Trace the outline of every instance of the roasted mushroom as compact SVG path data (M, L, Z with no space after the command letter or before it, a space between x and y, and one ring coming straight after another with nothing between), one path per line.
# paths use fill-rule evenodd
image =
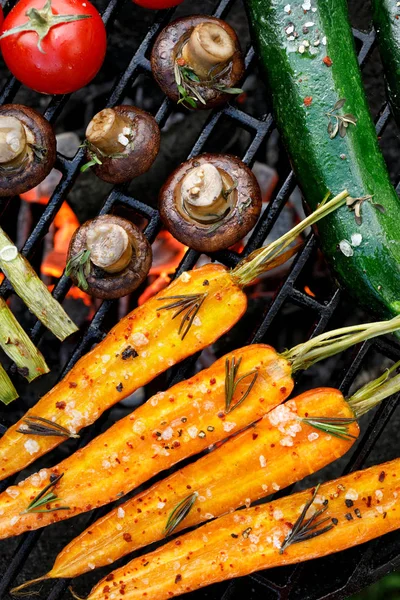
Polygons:
M33 109L19 104L8 104L0 107L0 197L16 195L23 193L33 188L43 181L54 166L56 155L56 142L53 129L46 119Z
M213 154L202 154L180 165L170 176L160 191L159 204L161 217L166 227L174 237L184 244L200 252L212 252L230 247L245 236L254 226L259 216L262 202L260 189L257 181L251 170L239 159L231 155Z
M143 234L136 226L126 219L112 215L102 215L94 219L87 221L74 233L69 246L66 271L76 285L92 296L104 299L110 299L122 297L132 292L145 280L151 266L152 258L151 247Z
M177 19L168 25L157 38L151 54L151 65L154 77L166 95L176 102L195 109L208 109L227 102L231 94L240 94L242 90L235 87L244 75L244 63L238 38L234 30L222 20L208 16L196 15Z
M116 184L126 182L146 172L151 166L159 152L160 142L160 131L158 125L153 116L133 106L118 106L102 110L93 117L86 130L86 141L88 162L81 168L82 172L93 165L96 176L105 181Z

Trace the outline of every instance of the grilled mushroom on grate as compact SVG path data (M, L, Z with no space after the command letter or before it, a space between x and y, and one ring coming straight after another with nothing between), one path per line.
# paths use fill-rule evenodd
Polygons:
M86 130L87 163L81 168L82 172L93 165L95 174L101 179L110 183L121 183L126 182L146 172L152 165L159 151L160 143L160 133L158 125L153 116L142 110L132 106L117 106L102 110L93 117Z
M156 41L151 54L151 65L154 77L166 95L174 101L194 109L208 109L222 104L228 101L231 95L240 94L242 90L236 87L244 75L244 63L238 38L235 31L226 23L219 19L207 16L197 15L178 19L169 24L161 33Z
M142 232L128 220L112 215L103 215L85 223L75 232L69 247L66 272L78 287L95 297L106 299L120 298L134 291L146 278L152 262L152 254L151 247Z
M0 107L0 197L4 197L23 193L37 186L49 173L54 165L56 154L56 143L53 129L46 119L33 109L19 104L8 104Z
M180 165L170 176L161 190L159 198L159 206L161 217L165 225L175 238L186 245L200 252L213 252L230 247L244 237L254 226L260 214L262 200L259 186L253 173L241 160L231 155L213 154L203 154Z

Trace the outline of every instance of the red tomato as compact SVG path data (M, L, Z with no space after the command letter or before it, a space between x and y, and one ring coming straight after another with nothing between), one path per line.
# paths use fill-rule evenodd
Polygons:
M27 31L11 34L0 41L0 48L6 64L15 77L25 85L39 92L47 94L59 94L70 93L83 87L97 74L103 62L106 49L106 34L104 25L96 8L87 0L47 0L47 8L44 0L20 0L7 16L1 30L1 35L14 28L29 23L35 9L49 18L50 29L41 42L42 52L40 48L38 31ZM51 25L51 20L54 15L88 15L85 19ZM31 10L31 15L27 17L26 12Z
M172 7L181 4L184 0L133 0L134 3L146 8L153 9L164 9Z
M4 18L3 11L1 5L0 6L0 29L3 23Z

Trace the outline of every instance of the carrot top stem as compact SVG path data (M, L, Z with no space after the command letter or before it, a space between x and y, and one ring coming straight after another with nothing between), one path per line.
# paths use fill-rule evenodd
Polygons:
M346 327L324 333L304 343L298 345L289 350L285 351L281 355L291 363L293 373L306 369L318 362L345 350L356 344L381 335L393 332L400 328L400 316L397 316L390 320L370 323Z
M11 590L11 594L17 596L21 596L28 595L24 591L26 588L30 586L41 582L49 578L45 575L28 581L27 581Z
M288 250L289 247L305 229L331 213L344 204L346 199L350 194L345 190L327 202L327 197L322 201L318 208L302 221L288 232L276 240L266 246L254 251L247 257L241 261L231 273L235 281L241 288L251 284L259 275L285 262L294 254L298 251L300 244Z
M375 407L388 397L400 391L400 374L394 375L400 366L400 360L384 372L382 376L368 383L355 392L348 400L348 402L354 413L357 419Z

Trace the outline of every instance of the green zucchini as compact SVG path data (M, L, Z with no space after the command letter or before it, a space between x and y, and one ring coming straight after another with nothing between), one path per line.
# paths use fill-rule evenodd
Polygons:
M398 0L372 0L373 16L374 24L377 34L379 49L384 68L389 100L393 115L400 127L400 6Z
M373 197L356 205L361 210L362 224L356 223L355 212L344 206L317 225L323 253L340 281L361 305L383 317L389 317L400 313L400 202L392 185L380 150L364 93L347 12L346 0L246 0L254 39L267 77L277 126L282 136L305 200L313 210L328 193L336 194L346 188L353 198ZM329 120L336 124L336 118L327 119L327 112L339 115L349 115L350 122L355 117L357 121L355 125L348 122L340 127L336 135L336 127L328 129ZM344 99L344 105L334 111L335 104Z

